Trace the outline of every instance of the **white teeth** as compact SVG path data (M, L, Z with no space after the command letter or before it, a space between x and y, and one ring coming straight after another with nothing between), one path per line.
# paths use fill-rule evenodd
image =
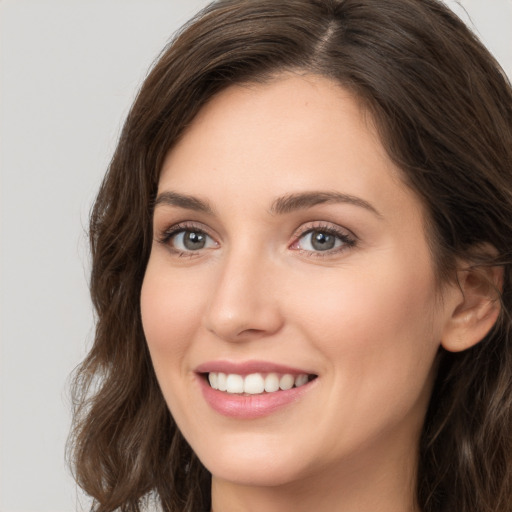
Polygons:
M210 374L209 372L208 379L210 384L212 388L217 389L218 389L218 374L213 372L211 372Z
M208 380L212 388L232 394L255 394L270 393L282 390L288 390L294 387L299 387L307 384L309 380L308 375L302 374L295 376L288 374L284 374L270 373L265 376L260 373L255 373L244 376L236 374L227 374L220 372L210 372L208 375Z
M244 379L241 375L233 374L228 374L226 381L226 391L233 394L236 393L244 393Z
M295 380L293 376L289 374L284 374L280 379L279 385L281 390L288 390L292 388Z
M227 389L227 384L226 382L227 378L225 373L219 372L217 378L217 389L221 391L226 391Z
M308 376L303 374L304 375L300 375L295 378L295 387L299 387L308 383Z
M257 373L251 374L246 376L244 380L244 392L250 394L259 394L264 392L265 386L265 382L261 374Z
M271 373L266 376L265 381L265 391L268 392L274 392L279 390L279 376L275 373Z

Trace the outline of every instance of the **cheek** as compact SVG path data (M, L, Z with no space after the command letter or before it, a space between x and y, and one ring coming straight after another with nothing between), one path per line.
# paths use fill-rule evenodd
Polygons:
M185 353L200 324L200 313L205 295L200 288L191 283L183 272L170 272L166 265L150 259L145 275L141 292L141 311L143 327L155 370L159 374L160 366L172 364L174 367L181 364Z
M400 386L421 388L428 378L439 345L442 321L436 322L435 312L436 294L435 281L428 262L424 265L397 258L390 254L380 258L380 264L373 262L358 268L345 268L339 272L316 277L315 281L305 285L309 291L308 295L288 294L296 301L289 307L295 310L295 317L301 329L328 358L332 367L341 367L343 371L331 372L344 382L341 387L359 393L370 387L374 390L380 386L400 388Z
M377 438L383 430L403 427L402 432L416 432L420 428L431 392L434 362L439 343L432 319L432 309L435 299L435 289L429 274L395 271L390 266L385 273L368 266L365 272L352 271L340 274L338 283L333 279L317 282L308 288L314 292L309 295L307 302L295 303L297 325L327 362L326 372L328 393L323 408L325 414L317 427L333 430L342 425L347 439L360 440ZM333 453L344 448L344 440L334 435Z
M428 332L432 332L435 300L435 286L433 277L426 271L422 272L421 268L408 272L388 264L383 270L369 265L362 270L357 268L349 268L321 275L315 274L309 283L303 277L301 286L303 293L287 293L294 300L292 308L298 310L305 323L325 331L331 331L335 337L352 337L363 340L366 336L353 336L366 333L372 339L384 333L392 334L419 329L425 336L425 328L429 326Z

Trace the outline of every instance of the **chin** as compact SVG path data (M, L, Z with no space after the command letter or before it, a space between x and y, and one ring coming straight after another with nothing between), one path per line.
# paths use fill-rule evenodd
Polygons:
M213 477L240 485L255 486L280 486L300 479L306 471L306 462L303 451L291 446L277 450L272 446L262 446L262 443L254 443L250 447L234 443L230 446L218 446L215 450L196 451L201 461Z
M282 486L301 479L296 467L291 471L290 466L285 463L274 464L271 462L266 465L260 465L256 468L254 462L249 462L242 459L238 461L227 461L219 463L213 463L213 465L207 468L214 478L230 482L234 484L242 486L261 487L273 487Z

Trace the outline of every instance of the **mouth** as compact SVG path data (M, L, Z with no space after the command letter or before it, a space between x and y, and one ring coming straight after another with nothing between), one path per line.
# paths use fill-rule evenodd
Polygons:
M271 362L251 360L243 362L223 361L219 360L203 363L195 369L202 394L207 404L216 412L224 416L240 420L247 420L261 418L276 413L281 410L302 402L305 396L309 396L317 386L318 374L311 373L303 368L291 367Z
M266 395L301 387L316 379L318 375L302 373L298 374L272 372L266 373L262 373L258 372L245 375L234 373L215 372L214 371L201 374L212 389L235 395L247 396L256 395Z

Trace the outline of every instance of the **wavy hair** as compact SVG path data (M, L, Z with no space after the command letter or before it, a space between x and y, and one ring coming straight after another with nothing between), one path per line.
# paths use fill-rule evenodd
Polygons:
M219 91L236 83L263 82L284 71L303 71L330 78L360 99L374 120L389 157L402 169L404 179L427 207L429 239L440 283L455 279L455 262L462 259L476 266L502 266L504 272L500 317L491 333L475 347L460 353L439 352L437 376L421 438L416 495L422 512L510 512L512 500L512 279L512 93L510 83L496 61L467 27L446 6L436 0L221 0L210 5L176 35L159 57L144 82L126 120L120 138L92 211L90 225L92 264L90 290L97 317L94 346L76 372L73 386L74 424L68 445L77 483L93 498L94 512L139 512L151 496L165 512L195 512L207 506L201 489L207 488L209 475L181 435L168 410L155 377L142 329L139 296L152 241L152 208L164 155L173 147L202 106ZM487 244L497 249L492 256L476 251Z

